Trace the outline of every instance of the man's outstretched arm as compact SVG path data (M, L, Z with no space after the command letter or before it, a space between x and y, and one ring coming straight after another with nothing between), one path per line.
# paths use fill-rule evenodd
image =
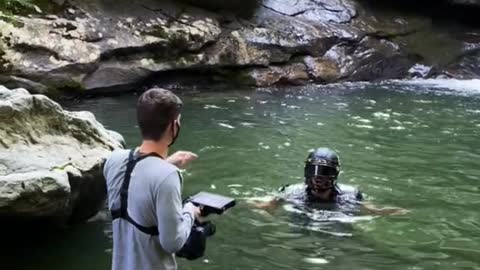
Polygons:
M406 209L395 207L378 207L371 202L366 201L361 203L362 208L361 211L369 214L384 215L404 215L410 212L411 211Z

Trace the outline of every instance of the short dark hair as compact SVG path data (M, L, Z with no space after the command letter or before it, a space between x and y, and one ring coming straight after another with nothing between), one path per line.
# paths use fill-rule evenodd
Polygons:
M152 88L143 93L139 98L137 102L137 120L143 140L152 140L157 141L161 139L169 123L176 119L180 113L182 102L179 97L172 93L171 91L159 88Z

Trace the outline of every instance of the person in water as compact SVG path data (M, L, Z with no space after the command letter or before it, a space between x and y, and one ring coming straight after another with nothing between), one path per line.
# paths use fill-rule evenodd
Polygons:
M338 183L337 180L341 170L341 165L338 155L332 150L328 148L317 148L309 153L306 160L304 170L304 183L300 183L282 186L274 199L267 202L255 203L256 206L263 209L273 209L283 202L306 205L320 205L324 208L327 206L354 206L361 205L361 208L371 213L384 214L403 214L408 212L404 209L390 207L378 208L368 202L363 201L363 194L355 187Z

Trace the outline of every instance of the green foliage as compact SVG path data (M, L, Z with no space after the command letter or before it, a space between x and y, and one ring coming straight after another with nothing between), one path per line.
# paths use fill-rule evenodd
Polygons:
M22 14L26 12L30 12L35 10L35 6L32 2L32 0L0 0L0 11L1 11L7 14Z

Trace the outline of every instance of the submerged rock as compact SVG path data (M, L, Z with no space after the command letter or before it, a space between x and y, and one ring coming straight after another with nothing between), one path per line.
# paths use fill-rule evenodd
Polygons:
M39 219L60 222L85 220L94 215L103 205L106 195L106 189L102 173L102 166L106 158L113 149L122 148L123 140L120 135L105 129L90 112L71 112L62 110L61 106L43 95L32 95L23 89L10 90L0 85L0 156L0 220L9 220L14 221Z

